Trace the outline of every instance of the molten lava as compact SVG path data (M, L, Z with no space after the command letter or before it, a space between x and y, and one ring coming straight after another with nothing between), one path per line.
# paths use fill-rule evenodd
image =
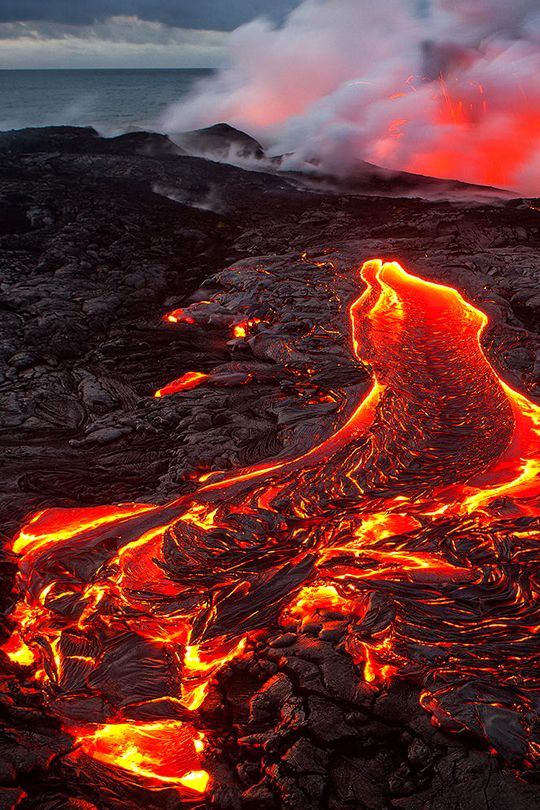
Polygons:
M373 260L362 265L363 293L350 307L352 347L357 360L372 370L372 386L364 400L350 404L349 418L324 441L297 458L266 462L200 483L199 491L164 505L131 504L83 509L50 509L32 516L14 540L13 550L20 555L20 599L14 615L18 629L4 650L22 665L39 662L50 706L77 741L80 753L147 786L203 792L209 782L200 757L205 745L195 711L206 698L211 680L226 662L240 655L252 635L284 618L301 618L329 606L352 618L346 644L361 677L372 684L407 675L423 681L421 703L444 728L475 732L512 762L525 761L536 753L531 728L539 709L538 656L540 521L540 409L500 380L480 346L488 319L451 288L421 280L394 264ZM160 390L164 394L196 385L204 375L191 374Z
M182 390L190 390L198 386L208 378L208 375L201 372L188 372L173 381L162 388L157 390L154 395L157 399L167 395L175 393Z

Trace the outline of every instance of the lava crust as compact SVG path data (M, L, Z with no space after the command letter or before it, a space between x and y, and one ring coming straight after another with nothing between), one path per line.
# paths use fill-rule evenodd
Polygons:
M180 155L112 155L85 133L73 154L5 155L15 185L35 184L50 202L21 218L3 239L4 255L41 251L41 264L29 288L14 274L6 304L14 346L8 357L11 419L27 460L25 475L5 433L10 479L3 508L12 520L34 508L7 551L18 567L2 658L7 676L4 696L5 806L131 807L213 803L223 807L437 807L532 806L537 752L538 682L537 671L540 408L534 403L535 353L534 253L522 239L539 240L534 207L521 202L482 205L315 195L277 177L221 166L219 215L144 189L145 172L178 195L209 162ZM119 209L108 224L51 203L69 193L82 161L89 170L81 196L104 193L103 170L125 173ZM98 232L128 223L112 266L121 286L132 239L146 265L131 301L110 298L106 239ZM182 269L168 261L177 215L198 224L183 250L208 243L192 270L191 295L166 295L169 280L180 289ZM84 256L59 267L60 235L79 230L81 218L92 240ZM279 206L267 232L254 233L253 206L257 188L268 193L261 209ZM201 269L215 271L226 262L212 240L212 229L224 231L230 266L203 282ZM139 231L129 219L162 205L162 221ZM153 282L152 227L162 229L159 280ZM399 257L411 272L394 262L356 260L377 253ZM241 258L259 238L270 255ZM64 163L53 181L43 170L51 161ZM81 338L64 346L56 327ZM47 289L38 312L33 312L35 291ZM504 258L514 256L515 275L509 280ZM291 212L303 210L304 223L291 225ZM293 237L305 243L279 257ZM231 177L246 194L226 191ZM75 768L79 786L67 788ZM42 346L48 328L57 338ZM70 499L59 492L71 480ZM155 293L146 314L147 288Z

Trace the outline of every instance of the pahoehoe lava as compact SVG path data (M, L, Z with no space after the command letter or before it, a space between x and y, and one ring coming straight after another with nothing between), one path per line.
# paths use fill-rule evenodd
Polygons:
M297 457L262 463L227 474L201 475L198 491L161 506L136 503L81 509L47 509L32 515L12 542L18 556L20 598L14 613L18 628L4 649L19 661L35 660L36 672L53 711L79 743L75 756L90 758L152 788L172 784L189 795L206 790L209 776L202 762L208 735L198 728L195 710L204 702L212 677L260 631L318 606L331 606L352 618L344 645L368 683L408 677L422 684L421 702L442 729L475 733L512 764L529 762L538 752L534 729L540 705L537 676L539 518L540 408L505 384L490 365L480 342L488 319L452 288L415 278L395 262L370 261L361 267L362 293L350 306L351 344L356 361L369 369L372 386L329 437ZM189 322L189 311L177 311L167 320Z

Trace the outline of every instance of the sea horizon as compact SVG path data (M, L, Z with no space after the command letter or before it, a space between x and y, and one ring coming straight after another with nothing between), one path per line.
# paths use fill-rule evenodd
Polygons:
M168 108L186 97L198 82L213 73L217 68L169 68L155 67L127 68L64 67L60 68L0 68L0 130L4 131L32 127L59 126L91 126L104 135L113 135L131 131L149 130L163 133L162 120Z
M221 68L211 67L167 67L117 67L113 68L109 67L76 67L72 68L60 67L47 67L41 68L29 67L7 68L0 68L0 72L67 72L90 71L98 71L119 72L126 71L130 72L165 71L214 71Z

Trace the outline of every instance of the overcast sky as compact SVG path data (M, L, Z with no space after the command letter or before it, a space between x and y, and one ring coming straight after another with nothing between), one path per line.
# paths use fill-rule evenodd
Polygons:
M228 31L259 16L264 16L279 23L300 0L0 0L0 68L97 67L202 67L223 65L226 59L225 39Z

